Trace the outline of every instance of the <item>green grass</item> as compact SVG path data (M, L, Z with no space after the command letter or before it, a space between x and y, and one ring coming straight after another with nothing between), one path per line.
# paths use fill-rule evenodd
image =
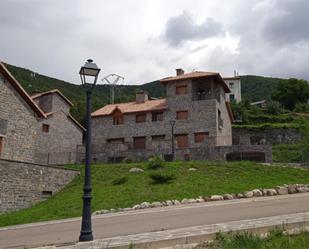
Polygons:
M192 198L200 196L208 196L213 194L234 193L250 190L257 188L269 188L280 184L299 183L309 183L309 171L291 168L266 166L250 162L219 163L213 162L191 162L178 162L166 163L163 168L154 170L148 169L147 163L115 164L109 164L93 165L92 169L93 201L92 200L93 211L103 209L131 207L136 204L146 201L162 201L170 199L175 199ZM0 226L19 224L81 216L82 198L83 175L80 175L70 184L64 190L47 200L38 204L31 208L12 213L0 215ZM160 173L174 176L175 180L165 184L154 184L149 176L155 173ZM129 169L133 167L138 167L142 168L146 171L142 173L128 173ZM72 165L68 167L82 170L82 166L78 165L76 166ZM114 184L120 179L124 177L127 179L119 184ZM189 171L189 167L195 167L198 171Z
M273 145L272 149L273 157L273 161L276 162L296 163L301 163L302 161L302 146L299 144L281 144L279 145Z
M225 234L219 233L216 238L213 242L202 244L196 247L196 249L201 249L205 248L210 249L309 249L309 232L303 232L299 234L295 235L284 235L282 231L278 230L272 230L267 238L262 238L249 232L229 233Z

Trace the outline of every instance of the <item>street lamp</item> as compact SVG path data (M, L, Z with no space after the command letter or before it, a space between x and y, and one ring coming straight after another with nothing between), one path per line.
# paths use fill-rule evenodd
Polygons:
M95 63L94 64L92 59L88 59L85 64L81 68L79 73L81 78L82 85L86 88L87 97L86 112L86 145L85 166L84 189L83 202L83 208L82 219L81 230L79 238L79 241L92 241L93 239L91 220L91 198L92 200L91 191L92 191L91 184L91 170L90 166L91 162L91 112L92 106L91 97L93 88L95 87L100 70Z
M172 140L171 138L172 144L172 161L174 161L175 157L175 151L174 136L174 127L176 122L175 120L171 120L170 123L172 130L171 128L172 134Z

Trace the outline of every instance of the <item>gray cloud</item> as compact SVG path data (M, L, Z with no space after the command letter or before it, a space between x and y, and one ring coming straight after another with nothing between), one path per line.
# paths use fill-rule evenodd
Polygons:
M224 35L223 27L221 23L217 22L211 18L207 18L202 24L198 24L194 23L193 19L187 12L183 12L183 13L177 16L170 18L166 24L166 29L164 37L168 42L171 46L177 46L185 41L192 40L196 40L214 37L220 36Z
M292 43L304 41L309 39L309 14L309 6L307 0L303 0L291 1L292 0L280 1L276 0L270 5L266 6L264 11L268 11L263 19L261 29L261 34L264 39L272 43L277 46L288 45Z

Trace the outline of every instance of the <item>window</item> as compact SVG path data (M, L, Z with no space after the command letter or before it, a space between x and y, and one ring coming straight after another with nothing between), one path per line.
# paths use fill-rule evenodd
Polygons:
M3 137L0 137L0 157L1 157L3 146L3 139L4 141Z
M161 141L165 139L165 135L153 135L152 137L152 141Z
M188 147L188 135L186 134L180 134L182 135L178 135L174 136L176 137L177 148L184 148Z
M136 117L136 123L139 123L146 122L146 114L137 114Z
M113 138L111 139L107 139L107 143L114 144L123 144L124 142L124 138Z
M203 143L209 135L209 132L198 132L194 134L195 143Z
M46 124L42 124L42 131L48 133L49 131L50 125Z
M176 95L183 95L187 94L187 85L184 85L180 86L176 86Z
M230 96L230 102L236 101L235 100L235 95L234 94L230 94L229 98Z
M157 113L152 113L152 121L163 121L163 112L155 112Z
M184 120L188 119L188 111L177 111L176 114L176 119L180 120Z
M113 125L120 125L124 123L123 117L122 113L118 110L116 110L113 115Z
M133 140L133 145L134 149L141 150L146 149L146 137L134 137Z
M229 82L229 87L232 88L234 87L234 83L233 82Z
M223 120L221 116L221 112L222 111L218 110L218 129L221 130L222 130L223 126Z

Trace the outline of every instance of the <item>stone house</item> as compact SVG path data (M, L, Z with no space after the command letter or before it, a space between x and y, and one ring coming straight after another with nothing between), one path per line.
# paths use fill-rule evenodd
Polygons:
M38 138L37 142L36 161L41 163L50 164L57 164L74 163L76 159L77 146L82 145L82 140L84 129L70 114L70 108L74 105L57 89L40 93L31 96L32 100L39 106L46 116L46 118L39 121Z
M172 132L171 121L175 121L174 130L176 157L180 159L189 159L192 149L203 147L204 148L222 146L232 146L231 124L233 117L229 102L225 101L225 94L230 92L228 87L221 77L219 73L203 72L196 72L186 73L181 69L177 69L177 75L173 77L169 77L165 78L160 81L166 88L166 99L150 99L146 91L137 92L135 102L107 105L92 113L92 139L94 156L94 160L102 161L121 160L124 156L133 155L138 158L144 159L151 155L158 154L163 156L171 154Z
M0 63L0 159L4 159L25 162L45 164L60 164L74 162L76 161L76 146L82 144L82 139L83 127L68 113L72 103L67 99L57 90L55 90L30 97L23 88L2 63Z
M28 162L35 162L35 153L37 146L37 138L38 132L37 125L39 121L46 118L46 116L43 111L39 108L22 87L1 62L0 65L0 158L4 159Z

